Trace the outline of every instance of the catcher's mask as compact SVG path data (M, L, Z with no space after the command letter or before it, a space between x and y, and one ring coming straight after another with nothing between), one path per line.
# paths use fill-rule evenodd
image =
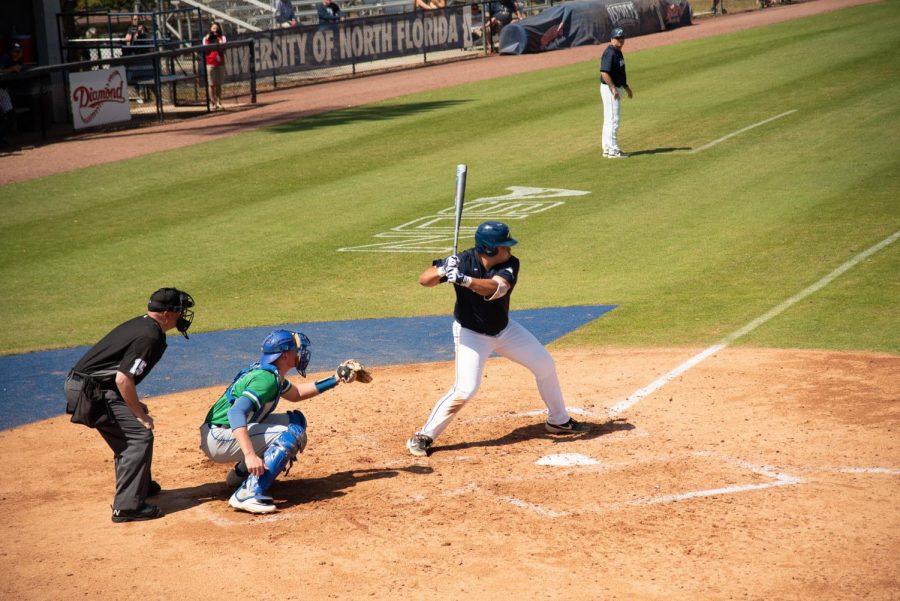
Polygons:
M187 340L189 337L187 332L191 325L194 317L194 313L191 309L194 305L194 300L188 293L174 288L161 288L152 294L148 303L148 311L159 312L167 312L169 311L181 313L176 323L176 328Z
M306 370L311 358L310 341L307 336L302 333L285 330L276 330L269 334L263 342L261 349L262 354L260 358L260 364L273 364L282 354L293 350L297 350L297 361L295 368L302 376L306 378Z
M511 247L519 242L511 237L509 228L505 223L494 221L487 221L480 224L476 230L475 236L476 246L476 251L481 254L491 257L496 255L499 247Z

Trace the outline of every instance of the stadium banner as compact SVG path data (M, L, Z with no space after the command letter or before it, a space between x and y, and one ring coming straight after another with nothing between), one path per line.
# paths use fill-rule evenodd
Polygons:
M472 48L472 7L467 5L434 10L348 20L339 23L296 27L255 33L250 36L254 41L256 76L260 77L367 62L444 50ZM243 47L229 50L225 55L226 72L229 82L250 78L250 49Z
M500 53L505 54L537 53L562 48L603 43L609 41L612 28L621 27L629 37L658 32L675 27L692 24L692 8L686 0L578 0L549 8L539 14L508 25L500 31Z
M131 120L125 69L122 65L107 69L69 73L70 106L74 129L78 129Z

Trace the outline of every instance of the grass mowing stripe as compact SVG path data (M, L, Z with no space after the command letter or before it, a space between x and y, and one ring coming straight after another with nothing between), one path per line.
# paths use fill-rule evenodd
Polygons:
M336 248L373 243L373 234L451 205L453 167L462 161L470 166L469 197L494 196L511 184L591 190L593 194L514 225L524 269L513 304L518 307L607 302L620 304L616 314L580 329L561 344L691 344L716 338L765 310L767 299L798 289L836 255L847 255L859 239L877 239L896 229L898 184L896 148L900 126L900 89L892 53L900 42L897 4L889 2L708 40L629 54L629 69L638 97L624 106L622 140L628 150L697 146L792 107L800 111L690 157L664 151L614 163L598 157L601 114L594 62L409 96L151 156L4 187L0 199L0 269L7 291L0 303L8 327L0 333L0 353L92 342L113 324L139 311L148 292L164 284L189 289L198 300L197 331L295 321L447 313L452 295L417 288L414 278L432 256L337 253ZM893 350L900 336L895 323L871 320L881 307L890 306L890 289L857 274L816 301L822 316L793 311L764 332L773 345L834 345ZM837 291L863 299L857 313L848 316L829 300ZM840 93L853 79L853 93Z

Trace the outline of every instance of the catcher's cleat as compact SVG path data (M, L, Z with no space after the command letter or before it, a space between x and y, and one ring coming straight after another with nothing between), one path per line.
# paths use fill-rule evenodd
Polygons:
M160 484L154 480L150 480L149 485L148 483L147 497L151 497L156 495L160 493L162 489Z
M429 455L430 449L433 443L433 439L426 435L415 433L407 442L407 447L411 454L417 456L425 456Z
M578 422L571 418L563 424L558 425L550 424L549 422L545 423L545 428L548 433L555 434L574 434L586 432L589 430L589 425L584 423Z
M250 474L241 468L240 463L237 463L228 473L226 476L226 484L231 488L239 487L246 479Z
M145 521L160 518L165 515L158 506L144 503L140 508L133 510L129 510L113 509L112 518L112 522L116 523L120 523L136 521Z
M256 495L242 499L238 496L242 489L238 489L229 499L229 505L235 509L252 513L257 514L271 513L276 511L276 507L273 502L272 498L264 495Z

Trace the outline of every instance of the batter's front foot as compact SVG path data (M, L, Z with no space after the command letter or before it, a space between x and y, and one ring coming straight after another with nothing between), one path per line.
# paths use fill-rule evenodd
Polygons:
M415 456L428 456L433 443L433 439L426 435L415 433L407 442L407 447L411 454Z
M553 434L577 434L587 432L590 428L589 424L581 423L571 418L563 424L558 425L550 424L549 422L545 423L545 428L548 433Z

